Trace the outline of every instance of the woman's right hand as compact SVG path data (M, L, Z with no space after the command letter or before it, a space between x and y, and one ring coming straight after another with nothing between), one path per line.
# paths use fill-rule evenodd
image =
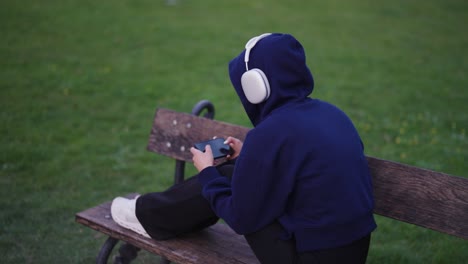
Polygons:
M234 159L238 157L241 151L243 144L243 142L235 137L229 136L225 141L224 143L230 145L230 146L233 150L233 154L227 156L226 158L229 160L230 160Z

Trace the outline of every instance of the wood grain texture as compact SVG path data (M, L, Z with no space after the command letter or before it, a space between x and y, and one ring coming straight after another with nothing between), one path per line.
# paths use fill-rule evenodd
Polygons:
M158 241L144 237L130 230L121 227L114 222L111 216L110 210L111 202L105 203L76 214L75 218L77 222L115 238L129 243L135 246L166 258L176 263L187 263L194 264L198 263L213 264L236 264L259 263L245 240L243 236L237 235L234 231L224 224L216 224L202 231L185 235L178 238L162 241ZM133 194L128 197L134 197L137 194Z
M150 151L180 160L191 162L192 156L189 150L194 143L211 139L215 136L220 137L233 136L243 140L249 129L245 127L230 124L184 113L181 113L165 109L158 109L155 115L153 126L151 131L147 148Z
M449 234L463 238L468 240L468 179L428 170L394 162L368 157L369 166L373 177L373 182L375 202L375 213L392 218Z

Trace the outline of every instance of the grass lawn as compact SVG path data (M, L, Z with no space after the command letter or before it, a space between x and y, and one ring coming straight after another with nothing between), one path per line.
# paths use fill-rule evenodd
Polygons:
M251 36L270 31L291 33L303 43L316 84L313 96L335 104L347 112L354 121L364 141L368 155L461 176L468 177L468 35L465 28L468 23L468 2L463 0L391 1L354 0L298 1L261 0L255 1L200 1L178 0L176 5L168 5L162 0L120 0L82 1L60 0L24 1L3 0L0 4L0 221L0 249L2 263L92 263L106 237L74 222L74 213L126 193L159 191L169 187L174 163L168 159L149 153L145 149L154 112L157 106L189 112L197 100L208 99L214 102L217 109L217 119L246 126L250 125L230 84L227 72L227 62L242 50L244 44ZM468 241L379 217L379 228L373 235L368 263L465 263L468 258ZM156 257L143 253L135 263L151 263Z

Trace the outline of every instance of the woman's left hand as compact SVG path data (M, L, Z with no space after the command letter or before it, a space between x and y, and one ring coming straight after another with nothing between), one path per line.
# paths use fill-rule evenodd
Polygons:
M193 147L190 148L190 152L191 152L193 156L192 160L193 160L195 166L199 172L206 168L214 165L214 159L210 145L205 146L205 152L203 152Z

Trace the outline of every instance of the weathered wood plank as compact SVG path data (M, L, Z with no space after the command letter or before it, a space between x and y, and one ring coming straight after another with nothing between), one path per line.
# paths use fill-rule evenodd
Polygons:
M230 124L192 115L165 109L158 109L155 115L153 126L151 131L147 148L150 151L177 159L191 162L192 156L189 150L194 143L210 139L214 136L220 137L233 136L238 138L244 141L245 136L249 129L245 127Z
M372 173L375 199L375 213L392 218L463 238L468 240L468 179L428 170L394 162L368 157L369 165Z
M226 225L219 223L202 231L185 235L179 238L163 241L156 241L142 236L132 231L121 227L114 222L111 216L110 209L111 201L97 206L76 214L76 221L86 226L120 240L125 241L135 246L166 258L176 263L199 263L214 264L223 263L230 264L259 263L244 238L236 233Z

